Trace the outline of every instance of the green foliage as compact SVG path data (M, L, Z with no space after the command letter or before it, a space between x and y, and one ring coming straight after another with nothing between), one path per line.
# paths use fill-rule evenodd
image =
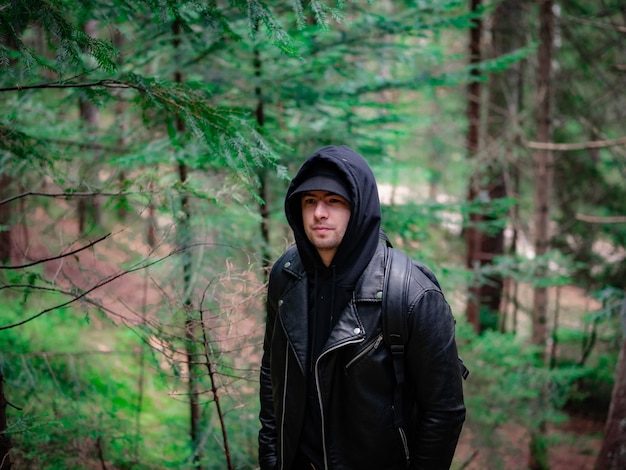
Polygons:
M85 62L83 54L87 53L95 60L97 67L106 72L113 72L116 68L115 56L117 52L109 42L91 37L75 27L65 14L66 2L59 0L32 0L8 1L4 0L0 8L0 35L4 40L0 45L0 80L4 79L3 75L8 74L15 83L34 78L38 72L39 67L53 72L61 78L69 73L76 74L87 73L90 68ZM23 30L34 25L40 27L46 34L46 39L55 61L49 60L26 44L23 38ZM19 69L10 65L16 58L16 54L23 62L23 77L16 73ZM16 50L11 50L6 44L13 46Z
M575 383L591 371L589 369L574 366L550 369L541 362L539 351L534 347L526 344L514 335L488 331L479 337L475 336L464 322L457 327L460 344L460 353L472 372L465 388L466 404L472 412L468 416L468 425L475 446L485 450L489 462L495 465L503 460L504 456L513 451L515 443L508 442L508 437L500 431L501 427L519 425L528 430L536 429L540 422L559 423L567 418L562 408L575 392ZM547 400L542 400L544 388L548 390ZM537 402L541 403L541 408L537 409Z
M513 279L518 282L527 283L534 287L562 286L572 284L574 280L571 274L577 267L577 263L569 257L556 250L553 250L543 255L537 256L532 259L520 255L514 256L507 256L497 257L492 264L483 266L475 272L477 275L485 278L495 275Z
M477 229L488 236L494 236L504 230L508 223L511 209L517 203L516 199L506 197L482 201L479 196L476 200L467 202L460 205L459 210L464 216L467 219L470 214L477 215L478 220L465 220L465 227Z
M623 137L622 114L624 95L619 90L625 86L625 76L614 65L620 61L617 45L622 39L617 29L607 25L621 22L622 13L617 4L610 2L603 6L572 0L568 0L563 5L567 19L562 28L563 42L556 55L559 64L554 83L566 80L573 86L555 88L556 108L554 138L555 142L577 142ZM605 217L610 216L623 216L625 212L626 188L623 182L625 174L623 147L596 148L555 154L555 180L568 183L555 185L555 206L559 209L555 216L559 227L554 238L554 246L583 264L573 273L577 281L594 289L601 288L605 285L622 285L626 274L626 263L620 249L626 244L626 225L622 223L592 223L576 219L578 215ZM608 27L599 27L588 18L596 18Z
M392 243L423 263L433 266L436 271L442 263L457 263L462 254L461 238L454 233L458 230L459 221L454 210L457 204L443 204L427 202L420 204L411 202L403 205L382 206L383 229L391 239Z
M150 336L138 335L126 327L116 326L103 315L89 315L89 329L76 311L63 309L20 328L1 332L0 366L5 379L5 394L21 411L9 407L9 426L7 430L13 445L13 458L19 468L26 467L43 469L84 468L103 459L110 465L143 469L172 468L188 468L191 448L187 440L187 405L178 380L167 379L167 370L158 354L143 342ZM239 469L251 467L256 457L253 441L256 437L257 407L255 394L249 391L235 399L227 397L222 405L227 410L239 408L241 413L228 413L227 424ZM224 469L217 422L210 415L211 401L207 399L206 448L207 469ZM2 305L6 311L16 311L16 302ZM229 369L224 365L222 374Z
M38 71L31 67L25 67L31 72L25 77L32 82L0 89L4 93L25 90L46 90L61 89L69 92L68 97L78 98L85 97L90 101L102 105L121 99L132 99L142 110L145 123L156 129L163 125L168 129L170 142L175 149L194 140L200 143L197 162L189 161L187 156L180 158L194 169L217 164L228 167L251 188L256 187L255 168L275 162L276 158L266 138L251 122L249 110L228 106L210 105L211 97L206 86L197 82L179 83L131 72L116 74L115 50L110 42L90 37L78 29L63 14L64 2L46 2L39 8L19 2L9 2L7 8L2 10L7 20L0 23L10 28L16 18L23 22L24 29L35 24L51 34L51 44L59 44L59 52L52 49L58 62L65 67L80 68L70 77L65 77L65 72L57 66L50 66ZM44 149L51 139L43 135L33 135L30 129L23 132L10 127L13 123L7 123L7 128L2 127L3 154L21 157L36 157L42 160L47 157L50 164L52 159ZM7 32L8 45L17 41L17 61L9 63L8 56L4 60L7 66L0 70L0 81L8 85L9 79L1 73L13 73L29 63L29 58L37 57L40 64L44 62L45 53L29 49L20 38L25 32L18 28ZM268 10L259 3L250 4L252 19L267 18ZM49 72L56 74L57 82L31 83ZM164 12L171 11L178 15L178 2L169 2ZM182 122L189 133L181 136L177 128ZM133 13L126 4L122 10L129 15ZM28 120L28 113L19 118L23 122ZM115 143L115 134L106 138ZM16 105L24 109L24 99ZM94 65L89 62L89 57L94 58ZM134 97L129 95L130 90L134 91Z

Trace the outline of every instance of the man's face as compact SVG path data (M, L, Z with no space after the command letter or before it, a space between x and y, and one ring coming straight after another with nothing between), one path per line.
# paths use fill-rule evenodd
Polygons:
M307 237L317 250L325 265L329 266L345 234L350 217L351 211L349 202L341 196L327 191L317 190L304 192L301 196L302 217L304 229Z

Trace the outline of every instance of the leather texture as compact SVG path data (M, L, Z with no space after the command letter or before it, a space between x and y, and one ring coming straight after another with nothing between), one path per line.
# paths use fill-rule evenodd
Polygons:
M277 469L292 469L305 409L308 379L317 381L323 420L324 457L327 469L400 469L409 467L416 469L446 469L450 466L465 417L462 383L454 334L454 320L450 308L437 284L413 264L410 268L406 301L407 335L404 351L405 384L402 388L402 428L394 426L394 392L396 385L391 351L382 339L382 298L387 247L381 243L357 283L352 300L341 313L311 374L308 367L307 277L295 247L289 250L274 264L270 276L267 303L268 313L260 377L261 427L259 434L259 462L262 470Z

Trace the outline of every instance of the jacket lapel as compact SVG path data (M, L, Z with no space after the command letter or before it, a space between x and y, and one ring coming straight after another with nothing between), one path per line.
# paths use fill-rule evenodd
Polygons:
M356 307L357 302L381 302L384 277L384 259L385 247L381 244L378 245L377 251L360 277L355 290L353 297L341 314L326 343L324 351L338 347L344 344L352 343L365 340L367 333Z
M301 261L294 249L293 256L285 261L282 268L293 281L289 286L280 299L278 308L280 320L289 343L292 347L296 356L300 369L304 374L306 370L309 332L307 314L308 305L307 300L307 279Z
M279 300L279 317L287 338L295 353L300 368L303 373L308 369L303 366L307 363L309 333L307 313L308 306L307 295L307 276L295 249L293 255L284 260L282 269L286 272L293 281ZM384 272L384 246L380 243L375 254L358 281L353 297L341 314L326 343L324 351L338 347L344 344L352 343L365 340L366 332L356 307L356 302L380 302L383 288Z

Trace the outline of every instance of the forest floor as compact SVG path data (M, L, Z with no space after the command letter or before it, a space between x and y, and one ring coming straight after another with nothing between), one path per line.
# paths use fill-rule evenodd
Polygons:
M163 292L151 289L141 271L125 274L122 278L114 279L128 258L122 251L105 241L94 250L86 250L70 258L52 260L44 264L46 277L60 279L59 285L65 284L83 289L88 288L100 279L113 279L94 292L105 311L112 313L115 320L131 323L138 322L143 305L157 303ZM550 466L551 470L592 470L596 456L600 449L605 416L591 413L571 412L568 422L549 428L550 443L549 450ZM505 469L527 469L529 435L526 429L513 425L506 425L498 430L501 442L507 443L497 450L497 458L484 449L477 448L468 428L464 428L454 461L468 470ZM54 257L40 239L46 234L37 234L31 226L27 231L22 228L13 229L14 252L12 258L13 263L18 265L26 261ZM66 227L56 227L56 232L62 231L64 239L76 239L76 231L68 221ZM581 293L573 291L564 298L574 298ZM141 249L142 242L132 249Z
M550 470L593 470L596 458L601 447L607 411L600 405L585 404L566 409L567 420L559 424L551 424L548 428ZM503 444L494 452L479 447L469 432L463 431L457 451L456 462L465 464L462 468L469 470L489 470L493 469L522 470L528 468L530 435L527 429L521 426L509 423L496 431L493 439ZM583 331L584 327L580 312L593 311L601 306L597 301L585 295L582 289L574 286L563 286L549 289L549 297L560 309L559 320L560 325ZM529 336L531 327L528 316L518 312L516 329L522 336ZM533 299L531 286L519 285L517 295L521 299ZM512 318L512 306L506 309L509 322ZM572 351L560 351L561 355L572 354Z
M550 470L593 470L596 457L600 449L604 424L604 418L596 415L588 415L578 412L569 413L569 420L561 425L549 427L548 436L550 440L549 451ZM454 461L462 465L465 470L490 470L494 469L523 470L527 469L530 437L528 431L522 427L508 424L502 427L500 431L503 440L506 444L497 450L497 456L476 448L472 443L472 437L465 429L461 436Z

